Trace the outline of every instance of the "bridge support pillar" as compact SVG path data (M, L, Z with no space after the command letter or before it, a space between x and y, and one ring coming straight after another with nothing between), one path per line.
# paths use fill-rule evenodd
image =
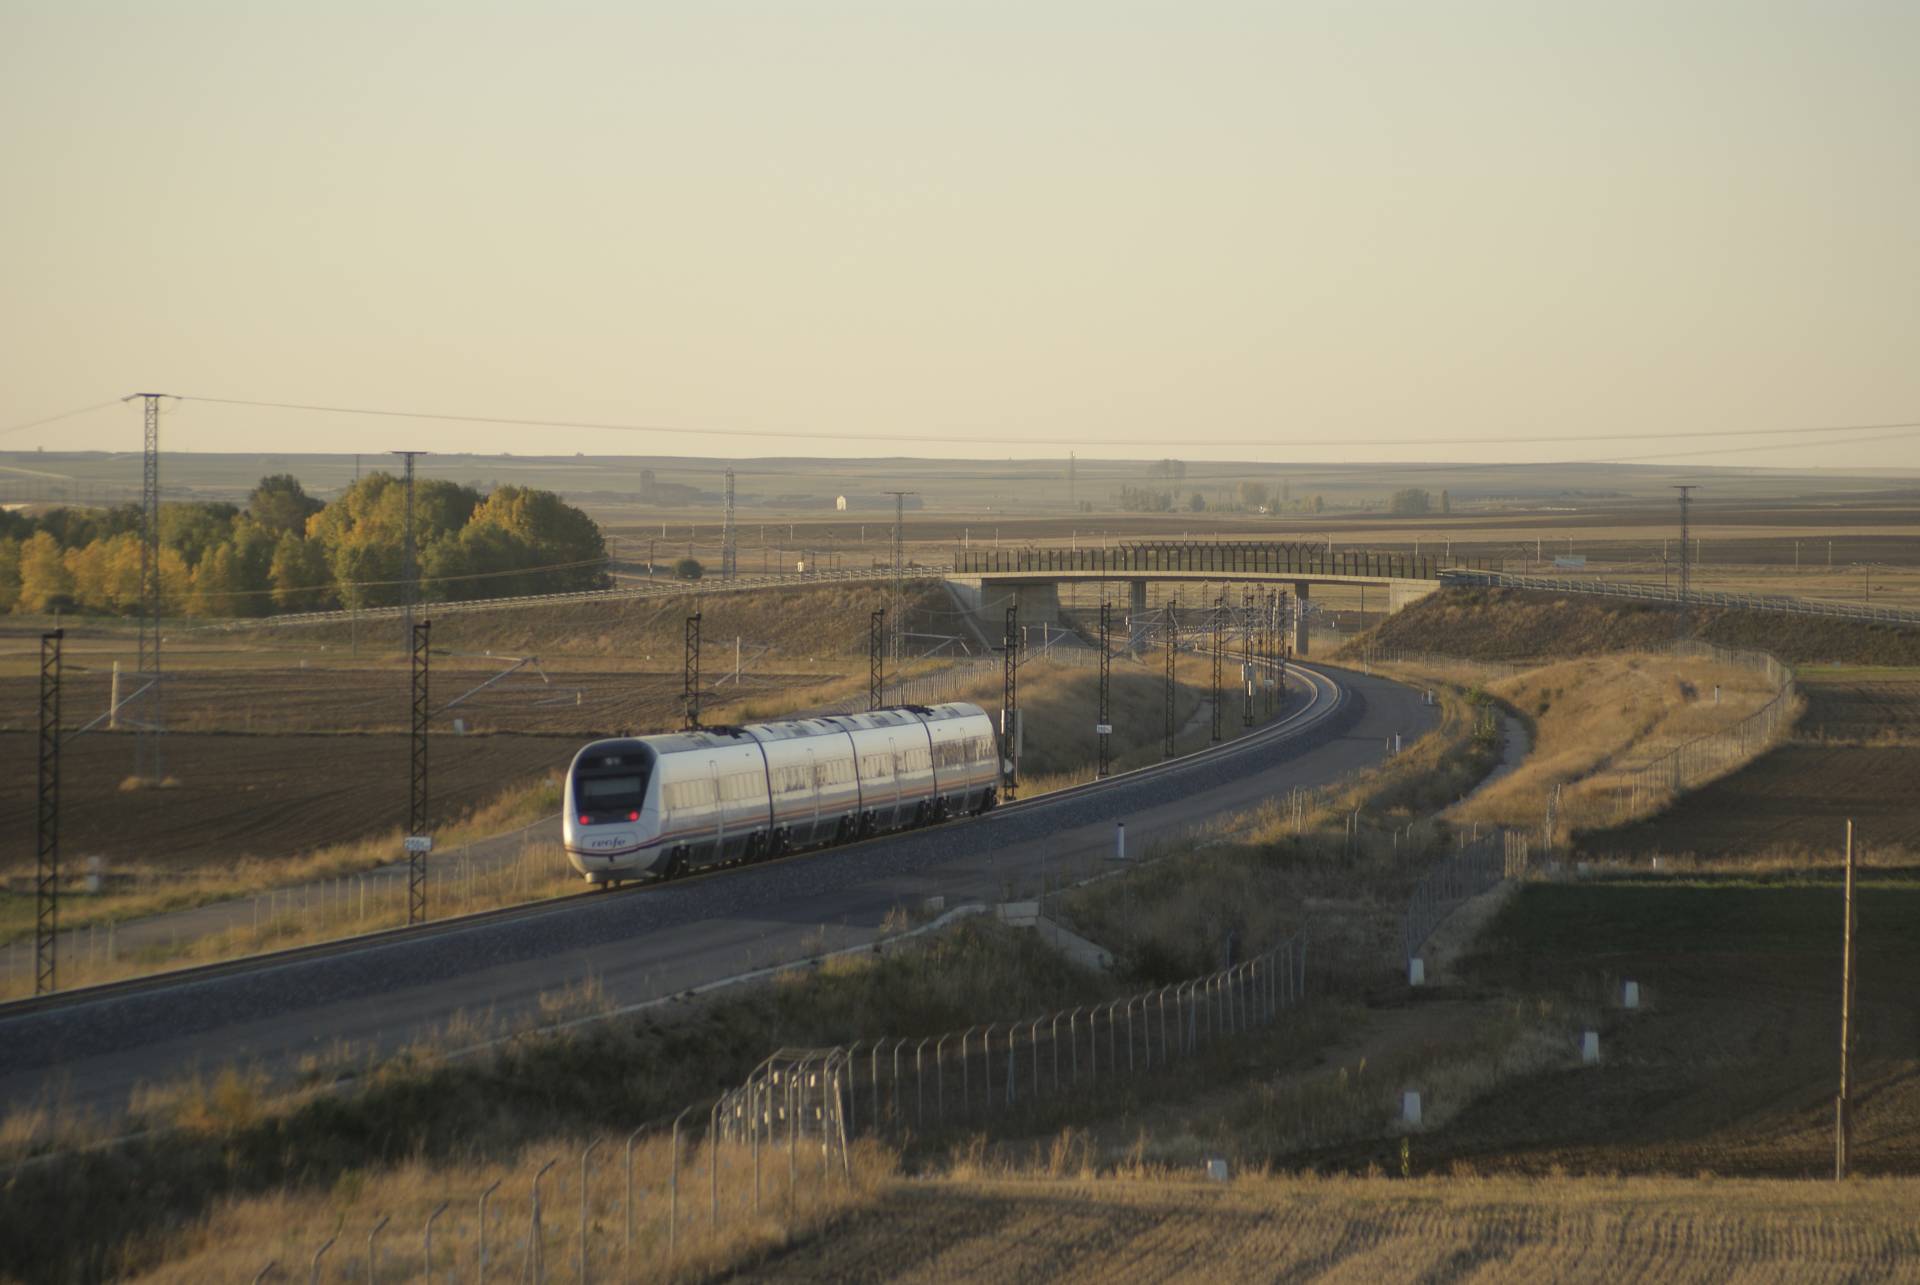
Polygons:
M1389 610L1396 612L1436 591L1439 586L1437 581L1402 579L1396 579L1389 582Z
M1307 608L1309 600L1310 582L1297 580L1294 584L1294 613L1292 638L1293 642L1292 652L1295 657L1306 657L1309 653L1309 638Z
M1128 628L1130 647L1137 650L1142 646L1141 642L1146 626L1148 610L1147 582L1143 580L1129 581Z

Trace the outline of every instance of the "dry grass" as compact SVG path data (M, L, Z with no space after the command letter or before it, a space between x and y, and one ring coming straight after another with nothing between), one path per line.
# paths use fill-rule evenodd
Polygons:
M1224 1184L1202 1182L1189 1170L1179 1173L1145 1171L1101 1180L1011 1179L896 1182L835 1237L801 1246L748 1276L786 1281L901 1280L1265 1281L1279 1279L1362 1281L1840 1281L1901 1278L1910 1270L1920 1242L1911 1214L1920 1183L1906 1179L1848 1183L1718 1181L1675 1178L1548 1180L1460 1177L1414 1179L1244 1175Z
M223 1204L260 1198L307 1210L328 1227L326 1193L395 1172L478 1175L489 1166L512 1170L557 1139L580 1138L671 1118L675 1111L741 1081L769 1050L783 1045L823 1047L878 1035L933 1034L985 1018L1003 1020L1108 997L1114 984L1068 964L1031 933L976 919L878 956L864 952L686 1007L674 1006L552 1033L510 1032L485 1013L458 1018L436 1036L402 1051L338 1048L315 1052L299 1085L274 1084L241 1065L140 1092L134 1114L110 1127L135 1136L104 1147L106 1123L76 1117L53 1098L0 1124L12 1160L28 1159L0 1189L0 1278L54 1279L124 1275L173 1263L182 1252L209 1252L226 1234L214 1220ZM588 985L547 997L536 1023L552 1023L607 1009L608 997Z
M403 926L407 923L407 886L404 871L371 878L345 876L280 892L264 892L252 898L252 917L239 926L208 934L180 938L122 954L113 949L111 935L91 932L61 957L60 978L63 989L239 958ZM443 854L430 863L428 900L436 920L580 892L582 883L557 844L529 841L507 860L483 861ZM0 1000L32 994L32 976L11 970L0 981Z
M1459 821L1520 827L1539 825L1557 793L1556 815L1561 829L1618 821L1626 775L1690 740L1730 727L1774 697L1774 689L1762 673L1735 665L1657 655L1618 654L1559 662L1490 683L1486 693L1529 721L1534 738L1530 754L1517 769L1478 792L1451 813Z
M459 1164L410 1160L386 1168L343 1171L327 1190L288 1189L223 1202L176 1236L166 1264L132 1278L152 1282L247 1281L270 1262L279 1264L279 1279L302 1278L323 1242L338 1237L323 1261L323 1279L476 1279L481 1264L480 1194L499 1183L488 1204L485 1240L487 1271L496 1280L530 1280L536 1256L550 1279L699 1280L765 1255L870 1203L896 1170L893 1153L870 1141L856 1142L844 1169L838 1162L823 1175L818 1138L799 1147L790 1171L786 1149L761 1152L758 1193L751 1149L681 1139L676 1167L672 1137L656 1132L642 1138L631 1153L631 1206L624 1134L558 1136L536 1140L507 1155ZM550 1160L556 1164L541 1183L539 1222L533 1206L533 1175ZM427 1262L422 1232L428 1217L444 1206L434 1225L433 1258ZM582 1191L581 1153L597 1137L601 1144L590 1158ZM383 1218L387 1222L369 1256L368 1235ZM587 1271L579 1272L583 1242Z
M1366 975L1393 958L1398 919L1409 887L1452 839L1430 816L1465 792L1490 769L1497 755L1471 694L1442 684L1436 688L1440 725L1399 754L1329 790L1292 793L1248 812L1221 818L1188 840L1155 846L1139 866L1055 897L1050 910L1115 954L1122 973L1139 981L1161 984L1203 973L1281 942L1311 918L1317 969L1339 975Z

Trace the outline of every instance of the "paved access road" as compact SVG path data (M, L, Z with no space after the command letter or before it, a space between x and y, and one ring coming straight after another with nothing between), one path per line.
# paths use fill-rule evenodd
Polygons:
M1336 711L1289 738L1255 737L1172 769L1005 809L977 819L680 882L594 896L500 922L471 925L209 979L0 1019L0 1102L11 1109L46 1094L110 1116L125 1107L133 1087L240 1058L277 1073L304 1056L340 1048L387 1050L437 1030L455 1013L491 1013L508 1020L539 1012L539 998L593 975L614 1004L635 1004L806 953L824 935L829 948L874 940L888 912L942 894L949 903L1004 900L1103 860L1112 850L1117 819L1127 823L1129 851L1299 787L1322 786L1380 761L1395 732L1409 741L1431 728L1435 715L1421 693L1379 678L1332 670L1342 691ZM1316 674L1320 707L1332 699L1333 682Z

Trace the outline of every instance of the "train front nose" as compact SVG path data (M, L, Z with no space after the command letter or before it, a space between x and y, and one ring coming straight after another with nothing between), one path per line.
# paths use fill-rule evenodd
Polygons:
M641 814L637 809L623 812L604 813L584 812L568 818L566 841L567 853L574 867L591 882L601 882L610 877L632 874L636 866L644 868L648 854L637 850L646 840Z

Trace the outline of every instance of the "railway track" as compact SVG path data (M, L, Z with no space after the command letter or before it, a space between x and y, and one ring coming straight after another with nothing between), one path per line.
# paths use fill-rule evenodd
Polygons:
M916 831L897 831L853 843L813 849L770 860L737 860L703 868L689 875L608 890L589 891L258 954L0 1003L0 1032L10 1020L116 1002L146 994L187 988L225 978L268 973L298 965L568 914L581 905L601 905L614 898L632 898L738 876L750 867L761 868L841 854L851 855L881 849L907 834L962 830L996 816L1028 817L1107 796L1127 793L1167 775L1191 770L1196 764L1223 761L1255 752L1318 727L1341 712L1347 694L1337 681L1316 669L1296 664L1289 671L1306 682L1306 704L1245 736L1162 762L1025 800L1002 804L984 817L965 818Z

